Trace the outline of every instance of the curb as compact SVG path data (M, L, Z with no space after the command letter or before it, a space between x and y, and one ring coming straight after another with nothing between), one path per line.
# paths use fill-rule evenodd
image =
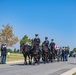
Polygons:
M76 72L76 68L74 68L70 70L60 75L71 75Z

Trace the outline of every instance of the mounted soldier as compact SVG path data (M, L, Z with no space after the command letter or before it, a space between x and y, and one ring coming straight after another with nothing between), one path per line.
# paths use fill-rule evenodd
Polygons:
M45 37L45 42L44 40L43 45L44 43L47 48L49 45L48 37Z
M55 59L55 53L56 55L55 50L55 44L54 39L51 39L50 48L50 56L49 60L50 58L52 63L53 62L52 59Z
M35 45L39 48L40 41L40 37L39 39L38 34L35 34L34 42L34 46Z
M36 62L37 63L39 64L40 60L40 50L39 46L40 42L40 37L39 39L38 34L35 34L35 37L33 41L33 49L34 61L34 66Z
M48 62L49 54L49 44L48 37L45 37L45 40L42 44L42 59L44 62L44 63Z

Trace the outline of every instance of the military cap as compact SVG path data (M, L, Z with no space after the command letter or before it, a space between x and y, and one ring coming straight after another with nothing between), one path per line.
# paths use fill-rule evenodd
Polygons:
M45 37L45 39L48 39L48 37Z
M54 41L54 39L51 39L51 41Z
M35 34L35 36L38 36L38 34Z

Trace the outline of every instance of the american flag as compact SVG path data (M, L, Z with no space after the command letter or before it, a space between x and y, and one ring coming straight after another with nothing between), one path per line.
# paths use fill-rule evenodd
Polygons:
M55 49L58 50L59 50L59 46L55 46Z

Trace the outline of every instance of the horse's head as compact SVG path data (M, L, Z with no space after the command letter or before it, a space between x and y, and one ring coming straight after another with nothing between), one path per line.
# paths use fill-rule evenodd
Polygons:
M20 51L24 52L23 51L24 43L20 44Z
M24 45L24 49L22 50L27 51L28 49L28 45Z
M29 50L28 45L27 43L22 43L21 45L20 43L20 48L21 52L25 52Z

